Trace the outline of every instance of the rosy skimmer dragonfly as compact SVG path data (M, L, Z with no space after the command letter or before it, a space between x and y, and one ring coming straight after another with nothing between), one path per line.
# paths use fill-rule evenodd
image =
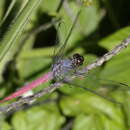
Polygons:
M17 91L0 101L2 102L7 101L20 96L26 92L35 88L41 84L53 79L56 81L62 81L66 83L68 83L68 79L75 75L78 76L82 75L77 71L79 67L83 64L84 60L84 57L77 53L73 54L74 55L69 58L63 58L63 53L65 48L67 44L67 42L77 21L78 18L81 10L79 10L75 18L74 23L73 23L71 28L68 34L66 39L63 44L58 50L56 54L56 56L52 66L52 71L51 71L46 74L45 74L41 77L22 87ZM115 101L111 99L106 97L95 91L90 88L83 87L79 85L77 85L72 82L72 83L70 82L71 85L74 85L80 87L97 95L114 102ZM128 86L124 84L118 83L119 84L123 86L129 87Z

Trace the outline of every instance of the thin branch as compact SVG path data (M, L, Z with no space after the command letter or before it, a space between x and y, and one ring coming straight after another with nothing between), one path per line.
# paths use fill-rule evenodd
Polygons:
M37 103L30 104L26 104L11 110L11 111L5 113L6 118L7 117L18 111L23 110L27 110L35 106L40 106L44 104L44 105L48 103L53 103L57 101L57 98L53 98L55 99L48 99L36 102Z
M79 71L85 73L88 72L90 70L91 70L97 67L102 65L102 64L110 59L114 56L118 54L121 50L127 47L130 43L130 36L128 37L119 44L120 45L115 46L115 48L114 48L107 53L102 56L101 58L97 59L97 60L86 67L81 71Z
M48 87L43 90L38 92L35 94L34 95L22 98L17 101L14 102L4 107L0 107L0 114L6 113L5 114L13 110L13 111L18 109L24 105L25 104L31 105L35 102L37 98L41 97L46 94L48 94L52 92L56 89L60 87L61 85L61 83L59 82L52 84Z
M62 84L62 82L57 82L53 84L52 84L48 87L41 91L40 91L32 96L27 97L19 99L18 101L12 103L7 106L3 107L0 108L0 112L1 114L10 112L10 111L23 106L24 104L28 104L29 105L35 102L37 98L42 97L43 95L51 93L58 88L60 88ZM130 36L124 40L118 45L113 49L104 55L100 58L98 59L94 62L86 67L82 70L80 72L84 73L88 73L88 71L93 69L97 67L102 65L102 64L110 59L115 55L119 53L122 49L126 48L130 43Z

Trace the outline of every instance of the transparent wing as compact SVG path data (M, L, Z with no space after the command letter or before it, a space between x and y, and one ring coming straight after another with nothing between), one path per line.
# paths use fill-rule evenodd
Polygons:
M70 85L74 85L72 86L77 87L85 90L86 91L93 93L93 94L98 96L113 103L119 104L123 104L125 100L125 98L129 97L130 93L129 94L130 90L130 86L124 83L119 82L111 80L103 79L97 79L91 80L91 84L88 80L88 82L83 82L76 79L76 81L74 80L75 81L71 81L65 80L64 82Z
M98 82L100 86L104 86L104 89L106 86L106 88L111 89L125 90L126 90L130 91L130 86L126 83L121 82L113 80L103 78L99 78L95 76L90 74L91 75L89 75L92 80L98 81ZM108 88L109 85L111 87Z
M57 60L61 59L60 55L59 54L59 50L62 48L63 44L63 38L60 37L62 37L61 34L62 34L61 31L62 33L61 28L65 27L64 28L66 34L65 25L66 24L62 21L61 20L59 24L58 22L57 28L56 26L57 30L56 41L55 46L53 52L53 58L54 56L53 61L53 65L56 61L57 63ZM63 25L64 25L64 26L63 27Z
M69 37L70 37L73 30L79 17L81 10L80 8L79 11L78 11L73 23L64 41L62 42L60 43L62 43L61 46L60 46L56 49L54 50L54 54L55 58L54 59L54 63L58 60L63 58L63 57L65 53L65 49L67 45L67 43L69 39ZM58 30L60 27L59 25ZM58 42L58 37L57 40Z
M70 82L66 81L63 81L66 83L70 85L74 85L72 86L80 88L84 89L84 90L94 94L95 95L99 96L100 97L113 103L119 104L123 104L119 101L116 101L116 100L108 96L107 96L100 92L91 88L85 87L87 86L80 85L76 83L72 82L68 81Z

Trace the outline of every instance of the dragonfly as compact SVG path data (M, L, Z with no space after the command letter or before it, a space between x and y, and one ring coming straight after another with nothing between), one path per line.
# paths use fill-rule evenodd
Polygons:
M69 79L73 76L81 75L83 74L78 73L79 71L78 72L79 67L83 65L84 61L84 57L78 53L73 54L72 56L68 58L64 58L65 49L70 36L78 20L79 14L80 16L81 9L78 10L80 11L78 11L74 21L63 44L56 52L51 69L51 71L47 73L35 80L29 83L22 87L18 90L10 95L6 97L2 100L1 99L0 103L11 100L12 99L16 98L33 89L34 88L35 88L42 84L51 80L58 81L63 81L63 83L69 83L76 86L76 84L73 83L68 80ZM92 89L77 85L79 87L84 89L90 92L106 99L112 102L116 102L115 101L100 94L93 90ZM124 84L123 84L121 85L128 86Z
M78 10L80 11L78 11L74 21L70 30L64 42L63 46L59 48L54 60L53 61L52 69L51 70L53 71L51 71L46 74L45 74L37 79L25 85L15 92L1 100L0 103L7 101L8 101L17 97L18 97L31 90L34 88L38 87L40 85L53 79L54 80L58 81L64 79L69 73L70 77L72 74L73 76L75 72L76 74L76 69L83 64L84 58L84 57L77 53L73 55L73 56L69 58L63 59L63 55L62 52L64 52L64 49L66 45L70 35L77 21L81 11L81 9Z

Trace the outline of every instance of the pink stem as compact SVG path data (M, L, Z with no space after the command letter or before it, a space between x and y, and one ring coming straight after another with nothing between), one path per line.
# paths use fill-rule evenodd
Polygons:
M7 97L0 101L1 102L7 101L22 95L23 94L28 91L34 88L35 88L41 84L48 81L49 79L50 81L53 77L52 72L50 72L46 74L41 77L40 77L37 79L24 86L17 91Z

